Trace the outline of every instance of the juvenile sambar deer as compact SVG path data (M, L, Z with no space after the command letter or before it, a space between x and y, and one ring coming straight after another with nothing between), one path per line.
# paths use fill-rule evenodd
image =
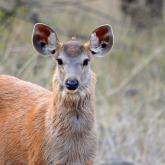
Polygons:
M51 92L35 84L34 84L20 80L14 77L3 75L0 76L0 165L93 165L95 160L97 145L97 140L95 124L95 114L94 110L95 98L95 84L96 80L95 75L90 69L90 64L95 58L104 56L111 50L113 43L113 33L110 25L104 25L99 27L92 33L88 42L84 44L77 42L75 38L68 42L64 43L60 43L55 32L49 27L43 24L39 23L34 26L32 38L33 44L38 53L44 56L51 56L55 60L57 64L52 81L53 87L53 92Z

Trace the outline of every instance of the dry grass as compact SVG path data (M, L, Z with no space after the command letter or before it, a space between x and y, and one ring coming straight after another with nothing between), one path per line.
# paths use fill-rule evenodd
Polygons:
M114 30L115 42L113 49L108 57L97 59L92 63L92 68L97 75L96 100L96 112L98 124L98 129L99 143L96 164L98 165L102 164L106 165L110 164L113 160L122 160L134 163L136 165L165 165L165 138L165 129L164 125L165 121L165 89L164 85L165 79L165 62L164 58L165 50L165 38L164 19L161 24L152 28L143 30L136 30L129 18L124 21L119 10L119 1L112 0L111 2L107 0L99 1L83 1L82 6L73 4L65 6L52 5L53 1L49 0L42 8L31 8L39 14L41 21L53 27L56 31L61 42L70 40L70 36L81 36L76 39L82 42L86 42L91 32L98 26L102 24L111 24ZM51 58L44 58L37 55L31 44L31 36L33 24L21 19L21 9L9 24L8 28L4 28L4 23L0 27L0 74L7 74L15 76L22 79L36 83L46 88L51 90L51 80L55 65ZM100 16L89 12L92 10L86 11L84 6L86 6L104 13L109 17Z

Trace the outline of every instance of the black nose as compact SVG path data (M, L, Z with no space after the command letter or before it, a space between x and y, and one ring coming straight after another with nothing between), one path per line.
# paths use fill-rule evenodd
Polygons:
M78 88L79 84L77 80L67 80L66 83L66 87L70 90L74 90Z

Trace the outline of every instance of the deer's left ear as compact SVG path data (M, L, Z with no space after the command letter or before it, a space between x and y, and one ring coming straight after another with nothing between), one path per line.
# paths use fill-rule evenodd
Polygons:
M94 56L98 57L102 57L108 54L108 53L111 49L113 44L113 33L112 29L110 25L103 25L99 27L94 31L93 32L90 37L90 41L87 44L89 47L91 51L91 55Z

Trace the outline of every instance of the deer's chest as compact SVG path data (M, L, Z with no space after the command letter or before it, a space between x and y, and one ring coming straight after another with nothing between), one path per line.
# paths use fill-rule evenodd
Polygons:
M70 135L64 133L66 132L64 132L60 134L56 135L55 134L53 139L47 147L46 154L48 164L53 165L59 164L76 165L84 165L88 162L90 161L94 161L96 153L97 144L96 133L93 131L89 132L91 133L85 135L81 133L74 134Z

